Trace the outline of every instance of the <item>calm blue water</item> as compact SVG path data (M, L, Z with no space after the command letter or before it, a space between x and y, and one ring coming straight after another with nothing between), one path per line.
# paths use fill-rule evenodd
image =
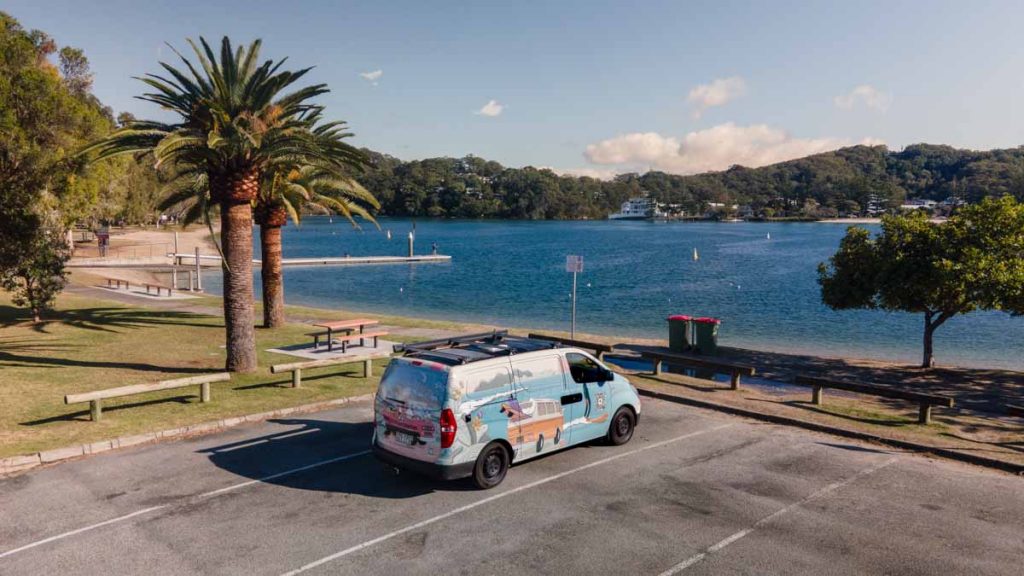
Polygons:
M722 318L721 339L723 344L760 349L917 362L920 355L922 316L874 311L832 311L821 305L815 267L834 252L846 226L834 224L444 221L419 220L416 253L428 253L432 242L454 259L450 264L285 268L286 300L294 304L433 318L483 322L503 326L569 330L571 275L564 271L566 254L582 254L586 268L579 278L577 330L584 332L667 339L666 316L678 313ZM1024 320L995 311L953 318L935 334L939 363L1024 369ZM355 233L343 219L310 216L301 227L289 226L284 231L284 257L363 255L404 255L411 220L381 220L382 228L392 230L392 240L373 229ZM209 288L219 293L218 277ZM701 259L691 259L695 247Z

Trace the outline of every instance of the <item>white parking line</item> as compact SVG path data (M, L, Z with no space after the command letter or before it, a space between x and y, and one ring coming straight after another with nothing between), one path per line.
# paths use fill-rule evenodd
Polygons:
M759 520L749 527L733 534L709 547L704 551L695 555L664 571L658 576L671 576L681 572L748 535L764 525L794 509L837 490L859 479L871 474L896 462L897 458L891 458L862 470L847 479L830 484L806 497L775 512Z
M486 504L559 479L569 475L649 450L657 448L686 439L720 430L735 425L731 423L689 433L666 440L653 443L646 446L625 452L618 453L612 456L526 484L451 510L445 513L416 523L340 551L309 563L286 573L282 576L291 576L302 573L393 538L462 513Z
M205 499L255 484L268 481L354 458L369 454L369 450L362 451L316 462L311 464L287 470L196 495L182 498L182 500ZM46 544L79 534L173 506L173 504L164 504L143 509L121 516L59 534L21 546L17 548L0 553L0 559Z

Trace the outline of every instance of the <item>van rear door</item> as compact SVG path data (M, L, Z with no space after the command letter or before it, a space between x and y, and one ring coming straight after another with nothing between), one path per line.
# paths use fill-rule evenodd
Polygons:
M435 461L440 453L440 415L446 401L449 370L444 364L415 359L397 358L392 360L381 380L376 397L375 422L378 442L382 447L392 452L423 461Z

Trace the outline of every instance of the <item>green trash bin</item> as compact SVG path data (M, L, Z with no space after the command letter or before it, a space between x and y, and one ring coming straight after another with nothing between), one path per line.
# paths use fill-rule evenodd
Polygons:
M695 347L701 354L715 354L717 351L717 344L720 320L715 318L704 317L702 318L697 318L693 320L695 332Z
M673 352L677 352L682 353L690 350L693 345L693 340L691 336L692 324L692 317L684 315L672 315L667 318L669 326L669 349Z

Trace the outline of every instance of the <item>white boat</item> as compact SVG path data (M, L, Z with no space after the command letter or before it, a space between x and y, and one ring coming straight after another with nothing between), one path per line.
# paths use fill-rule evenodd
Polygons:
M609 220L649 220L665 216L662 212L658 210L657 201L646 196L632 198L621 204L619 212L608 216Z

